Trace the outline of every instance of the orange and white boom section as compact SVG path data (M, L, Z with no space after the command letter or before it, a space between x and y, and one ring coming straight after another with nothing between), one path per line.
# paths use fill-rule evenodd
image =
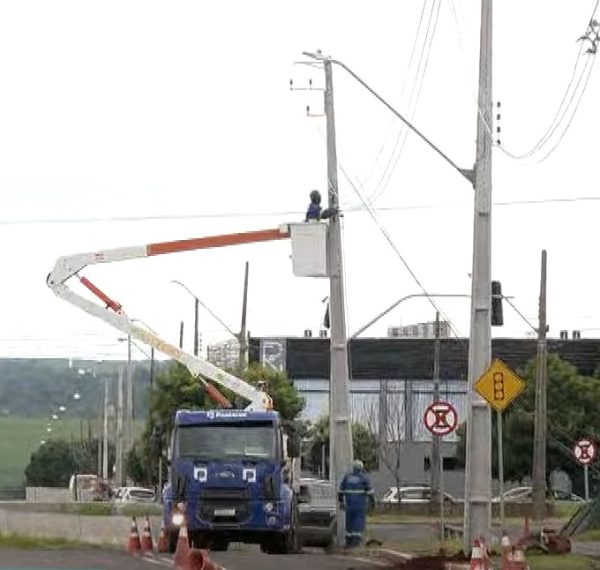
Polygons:
M101 319L126 334L143 342L186 366L194 376L208 379L231 391L249 401L248 410L259 410L272 409L272 400L267 394L244 381L210 363L175 346L143 327L139 326L126 315L121 304L112 299L80 273L86 266L150 257L157 255L202 249L285 239L291 237L287 225L280 228L167 242L154 243L146 245L111 249L60 257L57 261L53 270L48 276L47 284L56 295L92 315ZM80 282L84 286L103 302L105 306L96 303L71 290L66 283L72 276L77 276ZM223 395L211 385L205 383L210 396L222 406L227 407L232 406Z

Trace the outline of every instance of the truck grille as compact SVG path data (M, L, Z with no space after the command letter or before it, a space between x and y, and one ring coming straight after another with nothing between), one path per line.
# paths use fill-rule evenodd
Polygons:
M198 514L202 520L217 524L221 523L225 524L240 523L248 519L249 515L249 500L250 496L247 490L243 489L215 488L210 488L202 490L199 500Z

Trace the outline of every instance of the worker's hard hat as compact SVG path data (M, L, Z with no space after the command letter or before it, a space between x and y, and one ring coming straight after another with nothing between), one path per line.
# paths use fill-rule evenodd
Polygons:
M364 465L362 461L360 460L354 460L352 463L352 467L354 471L361 471L364 469Z

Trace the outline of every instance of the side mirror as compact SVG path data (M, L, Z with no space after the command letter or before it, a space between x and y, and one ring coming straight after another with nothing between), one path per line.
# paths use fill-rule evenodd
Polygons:
M287 452L289 457L293 458L297 458L301 456L301 440L300 436L294 433L288 437L287 444Z
M187 482L186 477L178 474L174 477L173 486L173 497L175 501L180 501L184 499L186 494L186 487Z
M299 490L298 499L298 503L303 504L310 503L311 498L309 489L305 486L301 486Z

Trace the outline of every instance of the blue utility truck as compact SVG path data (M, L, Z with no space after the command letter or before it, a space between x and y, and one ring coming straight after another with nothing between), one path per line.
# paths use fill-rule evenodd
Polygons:
M299 438L292 434L286 434L279 414L275 411L229 410L177 411L169 452L170 476L164 495L164 521L172 551L174 550L180 526L185 522L190 540L196 547L226 550L230 542L241 542L259 544L263 552L275 554L291 553L298 549L298 510L294 463L300 452Z

